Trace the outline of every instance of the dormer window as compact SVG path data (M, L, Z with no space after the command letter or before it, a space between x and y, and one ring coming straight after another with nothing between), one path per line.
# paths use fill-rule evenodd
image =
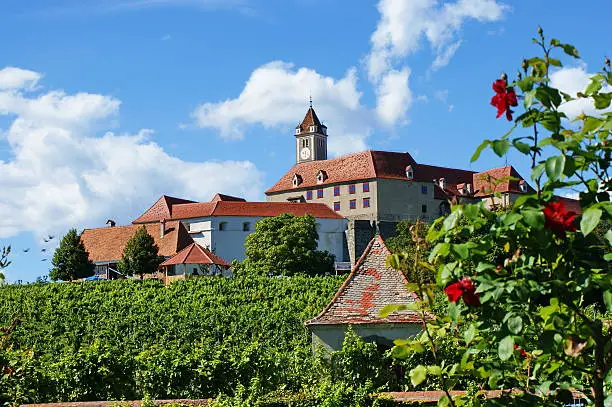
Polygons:
M447 185L446 180L445 178L441 178L437 181L439 182L439 187L442 189L446 189Z
M317 184L320 184L327 180L327 174L324 170L320 170L317 174Z
M406 168L406 177L410 180L414 179L414 173L413 169L411 165L408 165Z
M316 126L310 126L310 132L316 132Z
M295 129L295 134L299 134L301 133L301 129L299 127Z
M527 192L527 185L525 181L526 180L520 180L519 183L519 190L522 192Z
M293 187L295 187L299 186L302 182L302 177L298 174L294 174L293 181Z

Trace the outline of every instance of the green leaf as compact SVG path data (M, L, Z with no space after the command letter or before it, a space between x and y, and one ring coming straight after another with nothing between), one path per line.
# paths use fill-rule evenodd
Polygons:
M580 58L579 52L578 51L573 45L567 44L560 44L566 54L575 58Z
M481 153L484 149L490 145L490 141L488 140L484 140L477 148L471 159L470 163L476 161L479 157Z
M544 226L545 218L543 212L539 210L531 209L527 209L520 211L526 223L530 226L536 229L540 229Z
M501 340L498 346L498 354L501 360L504 361L509 359L512 355L514 348L514 341L513 336L509 335L507 336Z
M493 151L500 157L502 157L508 150L510 146L510 142L507 140L504 139L500 140L495 140L491 143Z
M514 334L518 334L521 332L522 328L522 320L520 316L513 316L508 319L507 324L509 331Z
M608 311L608 312L612 312L612 291L608 290L603 293L604 302Z
M588 209L583 213L582 218L580 224L580 228L584 236L586 236L592 232L598 224L601 218L602 214L602 210L598 208L592 208L594 207Z
M540 177L545 170L545 164L543 163L539 163L541 164L538 164L533 168L531 176L531 179L535 181Z
M424 365L420 365L410 371L409 374L411 380L412 386L416 386L423 382L426 378L427 374L427 369Z
M612 98L612 93L602 93L598 94L592 95L596 109L605 109L610 105Z
M565 156L562 155L550 157L546 160L545 165L546 174L551 181L555 181L559 180L563 172L564 167L565 163Z
M551 66L561 67L562 65L560 60L552 58L549 58L548 61Z
M529 154L531 150L529 144L516 140L514 140L513 143L514 147L519 151L524 154Z
M531 90L524 93L524 105L526 109L528 109L532 106L534 98L535 98L536 91L535 90Z
M536 89L535 97L545 106L550 108L551 107L556 107L560 105L561 101L561 96L556 88L552 88L547 86L541 86Z
M466 345L469 345L473 340L475 336L476 330L476 329L474 325L470 325L465 331L463 335Z
M602 82L596 78L592 78L590 83L589 84L586 88L584 93L587 95L591 95L600 91L602 87Z
M391 304L387 305L380 311L379 316L382 318L387 318L391 313L396 312L407 310L419 310L419 305L418 301L413 303L403 304L396 305L398 304Z
M609 245L612 246L612 229L609 229L604 236L607 240Z
M520 213L510 212L503 216L503 221L504 225L510 225L514 224L519 221L522 217Z
M460 216L460 210L454 210L450 215L445 218L443 222L443 226L444 230L449 231L453 229L457 224Z
M452 248L453 252L457 254L461 259L465 259L467 258L469 254L469 250L472 245L468 244L469 243L466 243L462 244L452 244L451 248Z
M427 366L427 374L430 374L436 376L440 376L441 374L441 369L440 367L436 365L431 365L433 366Z

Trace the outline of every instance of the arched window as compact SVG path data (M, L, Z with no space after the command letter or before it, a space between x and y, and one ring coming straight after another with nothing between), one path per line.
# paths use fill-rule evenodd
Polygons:
M219 231L226 231L227 229L227 222L220 222L219 225Z

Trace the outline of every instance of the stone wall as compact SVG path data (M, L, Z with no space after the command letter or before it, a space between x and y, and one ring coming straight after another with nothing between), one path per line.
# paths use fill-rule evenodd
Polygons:
M373 237L378 233L385 239L387 239L396 235L396 226L398 222L384 221L374 221L349 219L347 232L345 231L348 254L351 264L355 264Z

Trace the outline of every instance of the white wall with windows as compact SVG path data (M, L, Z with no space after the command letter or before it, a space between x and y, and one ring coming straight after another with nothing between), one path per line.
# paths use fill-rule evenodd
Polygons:
M182 221L195 242L209 249L228 262L235 260L245 260L244 246L246 237L255 231L255 224L264 217L246 216L215 216L204 218L186 219ZM317 231L319 235L318 249L327 251L336 257L336 261L344 261L344 233L347 228L347 219L337 219L317 218Z

